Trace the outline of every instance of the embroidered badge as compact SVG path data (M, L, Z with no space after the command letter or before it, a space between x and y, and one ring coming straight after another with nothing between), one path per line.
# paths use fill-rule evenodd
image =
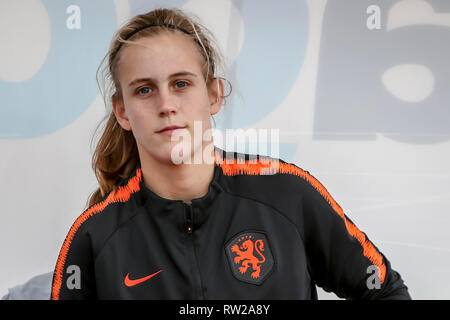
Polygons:
M267 278L273 267L274 261L267 238L264 233L252 232L244 232L235 237L227 243L226 248L227 256L234 276L241 281L259 285Z

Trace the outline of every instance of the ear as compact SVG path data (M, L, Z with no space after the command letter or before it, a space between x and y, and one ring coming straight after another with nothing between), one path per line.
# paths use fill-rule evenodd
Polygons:
M223 81L219 78L214 78L209 85L208 90L210 102L210 105L211 115L213 115L219 112L223 102L224 90Z
M112 99L112 103L113 111L117 120L122 128L127 131L131 131L131 126L127 115L126 112L123 101L123 98L116 93L116 94L113 95Z

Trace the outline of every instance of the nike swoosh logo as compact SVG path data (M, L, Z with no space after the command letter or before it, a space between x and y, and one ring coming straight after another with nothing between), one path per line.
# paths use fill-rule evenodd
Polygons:
M129 272L126 276L124 280L124 284L128 287L131 287L139 284L146 281L155 276L159 273L163 271L164 270L160 270L148 276L142 278L136 279L130 279L129 276Z

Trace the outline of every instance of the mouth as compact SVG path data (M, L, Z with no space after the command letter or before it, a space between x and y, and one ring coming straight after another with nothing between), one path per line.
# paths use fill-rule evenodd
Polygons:
M187 127L175 126L168 126L156 132L158 133L169 136L171 135L177 130L186 128Z

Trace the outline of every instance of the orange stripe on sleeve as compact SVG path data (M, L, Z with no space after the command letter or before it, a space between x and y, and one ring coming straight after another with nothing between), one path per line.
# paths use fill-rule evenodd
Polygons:
M270 173L270 174L274 174L274 172L292 174L300 177L304 179L314 187L324 198L331 206L344 222L346 228L350 235L360 243L363 249L363 255L369 259L372 263L374 265L378 267L380 282L383 283L386 275L386 268L382 256L373 245L357 227L346 218L342 209L332 197L320 182L307 172L294 165L278 161L280 160L273 159L261 161L245 161L245 163L239 163L235 161L231 163L227 163L227 161L221 158L220 154L216 152L216 161L221 167L225 175L236 175L240 174L259 175Z
M71 243L77 231L85 221L94 215L104 210L110 204L118 202L124 202L128 201L131 195L139 190L139 182L141 181L142 173L142 169L140 168L136 171L136 175L128 181L127 185L119 187L115 192L111 192L107 198L101 202L98 203L89 208L79 216L73 224L68 233L63 244L56 264L53 284L52 289L52 300L59 300L59 296L61 287L62 286L63 270Z

